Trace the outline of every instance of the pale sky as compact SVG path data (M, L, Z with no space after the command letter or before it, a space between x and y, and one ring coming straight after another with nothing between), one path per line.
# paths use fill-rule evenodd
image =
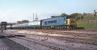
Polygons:
M24 20L24 19L32 21L33 19L33 13L37 13L39 19L49 18L50 17L54 15L58 15L62 13L68 13L66 14L76 13L80 13L87 12L88 13L93 12L94 9L97 10L97 0L0 0L0 23L1 21L16 22L18 20Z

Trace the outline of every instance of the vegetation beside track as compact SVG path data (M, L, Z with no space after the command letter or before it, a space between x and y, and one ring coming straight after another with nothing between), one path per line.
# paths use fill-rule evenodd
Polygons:
M97 16L83 16L83 19L80 19L77 21L78 27L82 27L86 29L97 29Z

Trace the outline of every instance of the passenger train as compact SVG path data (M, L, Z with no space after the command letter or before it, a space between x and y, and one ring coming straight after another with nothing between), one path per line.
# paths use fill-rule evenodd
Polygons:
M13 27L11 28L15 29L13 28L18 29L75 29L77 25L74 19L70 17L66 16L61 16L63 17L57 17L45 19L33 21L28 23L19 24L13 25Z

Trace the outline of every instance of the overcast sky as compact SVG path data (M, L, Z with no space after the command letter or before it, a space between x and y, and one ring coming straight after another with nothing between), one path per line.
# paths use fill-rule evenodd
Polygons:
M89 12L93 12L94 9L97 10L97 0L0 0L0 22L3 21L14 22L18 20L22 20L26 19L27 20L31 20L29 21L33 20L33 13L36 14L37 13L39 19L49 18L50 16L54 15L58 15L62 13L66 13L69 14L79 12L77 13Z

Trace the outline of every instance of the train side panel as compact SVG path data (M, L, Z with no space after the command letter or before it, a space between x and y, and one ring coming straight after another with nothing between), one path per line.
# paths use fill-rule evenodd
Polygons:
M45 19L41 21L41 25L43 29L62 29L66 28L66 18L68 17L65 16L63 17L58 17Z
M62 25L66 25L65 20L66 22L66 17L58 17L54 18L51 18L42 20L42 21L41 25L44 26L55 26Z

